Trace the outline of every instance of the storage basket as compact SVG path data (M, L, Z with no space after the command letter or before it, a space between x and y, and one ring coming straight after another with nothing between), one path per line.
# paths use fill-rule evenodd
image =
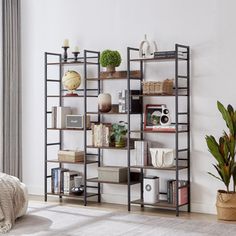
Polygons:
M149 95L150 94L155 94L172 95L173 93L173 80L167 79L163 81L147 81L142 83L143 90L143 94Z
M236 219L236 193L227 193L223 191L218 191L217 196L216 206L217 208L217 213L218 219L231 221L235 221Z

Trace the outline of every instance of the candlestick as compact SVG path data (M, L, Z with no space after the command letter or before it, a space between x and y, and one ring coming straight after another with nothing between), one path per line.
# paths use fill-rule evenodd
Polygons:
M74 59L76 62L78 58L78 54L80 54L80 52L79 51L76 51L72 52L74 55Z
M64 50L63 58L66 63L68 57L67 54L67 49L70 47L68 46L62 46L62 47Z
M65 39L63 43L63 47L69 47L69 40L67 39Z
M79 48L80 47L76 46L75 45L74 52L79 52Z

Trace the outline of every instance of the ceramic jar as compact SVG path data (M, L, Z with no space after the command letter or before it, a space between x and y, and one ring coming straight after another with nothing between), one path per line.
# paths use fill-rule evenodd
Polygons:
M99 93L98 100L98 110L101 112L108 112L110 111L112 107L111 96L109 93L101 93L100 95Z

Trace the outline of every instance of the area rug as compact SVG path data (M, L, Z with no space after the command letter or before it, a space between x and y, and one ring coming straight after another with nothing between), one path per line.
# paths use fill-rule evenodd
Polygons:
M88 207L77 207L61 205L56 203L30 202L27 215L19 219L12 230L6 235L23 236L23 235L30 236L82 236L114 236L112 235L121 236L136 236L140 235L151 236L204 236L212 235L216 236L221 235L236 235L236 224L230 223L223 223L215 221L203 221L187 219L163 217L152 215L144 215L131 213L123 211L97 209L93 209Z

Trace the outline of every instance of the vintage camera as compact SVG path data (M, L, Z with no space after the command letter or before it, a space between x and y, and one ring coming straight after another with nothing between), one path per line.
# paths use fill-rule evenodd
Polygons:
M169 126L171 123L170 115L169 113L169 109L167 109L165 105L162 105L162 112L160 118L160 124L163 126Z

